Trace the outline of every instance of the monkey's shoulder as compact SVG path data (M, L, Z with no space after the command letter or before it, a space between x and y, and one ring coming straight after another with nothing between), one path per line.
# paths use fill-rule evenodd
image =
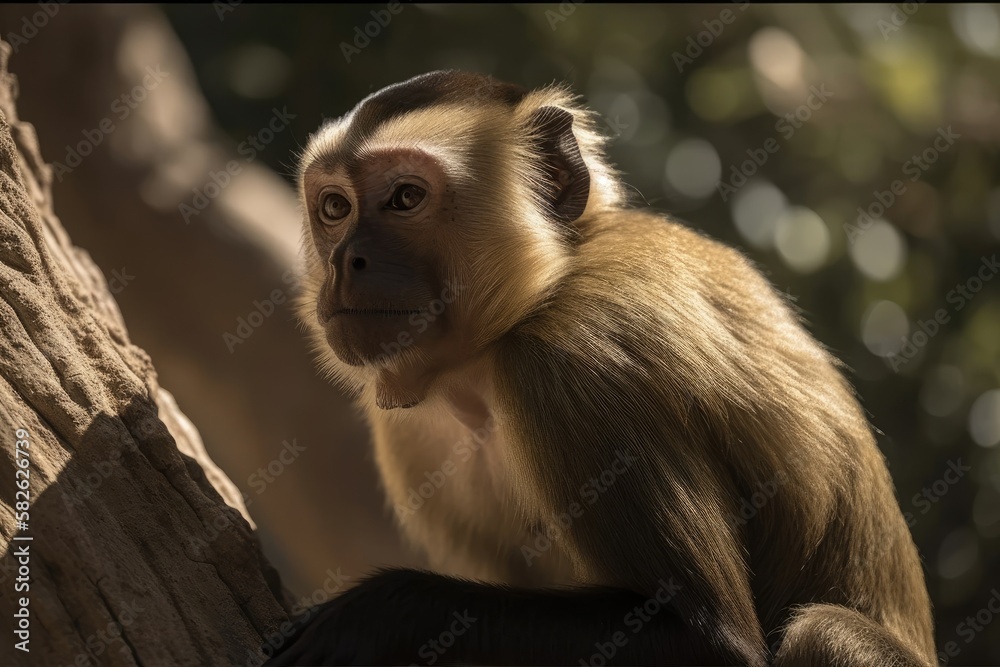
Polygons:
M758 268L741 251L665 214L646 209L616 209L597 216L584 227L584 237L575 259L575 270L569 281L584 276L593 276L596 280L613 279L623 287L639 289L662 282L676 285L678 280L741 284L748 278L752 279L756 288L762 276Z
M619 209L595 217L583 229L584 236L561 283L520 330L544 339L553 337L557 340L611 332L621 335L633 334L646 339L658 332L681 335L720 336L739 334L738 328L769 330L779 324L797 328L797 318L787 299L778 293L752 261L740 251L667 216L652 211Z
M568 271L549 297L528 317L512 329L504 342L510 362L516 366L537 365L569 371L578 366L578 377L628 378L633 388L644 382L653 388L685 382L695 384L711 383L715 387L745 387L752 385L751 377L774 374L774 368L796 365L789 371L804 376L829 369L829 359L804 329L794 308L741 252L665 216L646 211L618 210L596 217L586 228Z

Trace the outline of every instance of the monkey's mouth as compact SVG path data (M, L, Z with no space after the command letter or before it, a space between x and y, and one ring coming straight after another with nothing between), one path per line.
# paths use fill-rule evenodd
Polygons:
M425 311L418 309L386 309L364 308L342 308L333 312L334 317L343 315L384 318L402 317L421 314Z

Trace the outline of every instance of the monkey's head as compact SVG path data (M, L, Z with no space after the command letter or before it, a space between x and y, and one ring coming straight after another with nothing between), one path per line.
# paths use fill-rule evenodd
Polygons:
M536 309L570 267L574 245L584 237L587 214L618 203L620 186L603 159L602 142L590 113L576 106L563 87L530 91L477 74L443 70L423 75L371 94L344 117L326 123L310 140L301 161L299 189L305 215L307 276L302 313L317 342L333 375L356 388L373 386L379 407L402 407L420 401L431 378L476 354Z

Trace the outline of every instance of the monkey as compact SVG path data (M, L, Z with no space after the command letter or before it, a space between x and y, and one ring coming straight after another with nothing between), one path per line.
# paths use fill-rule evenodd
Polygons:
M299 312L324 372L354 395L371 428L375 462L404 536L423 550L432 570L384 569L307 613L268 664L627 664L911 666L935 665L931 608L919 557L867 417L838 360L805 330L802 316L743 254L667 216L633 204L609 159L597 118L565 84L531 90L477 73L439 70L381 89L312 134L301 158L298 186L303 211L305 275Z

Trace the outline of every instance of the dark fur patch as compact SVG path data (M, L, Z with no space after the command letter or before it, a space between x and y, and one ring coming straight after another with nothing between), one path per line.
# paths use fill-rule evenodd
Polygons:
M431 72L385 88L362 101L351 125L351 133L355 136L365 136L376 130L380 125L395 117L437 104L477 99L484 103L498 104L513 108L527 94L526 90L516 85L497 81L490 76L462 71L449 70Z
M354 149L360 142L376 133L379 127L393 119L434 105L466 101L474 101L484 105L501 105L512 109L524 98L528 91L520 86L499 81L487 75L455 70L441 70L424 74L384 88L364 99L357 107L341 149L322 158L322 166L330 171L335 165L349 160Z

